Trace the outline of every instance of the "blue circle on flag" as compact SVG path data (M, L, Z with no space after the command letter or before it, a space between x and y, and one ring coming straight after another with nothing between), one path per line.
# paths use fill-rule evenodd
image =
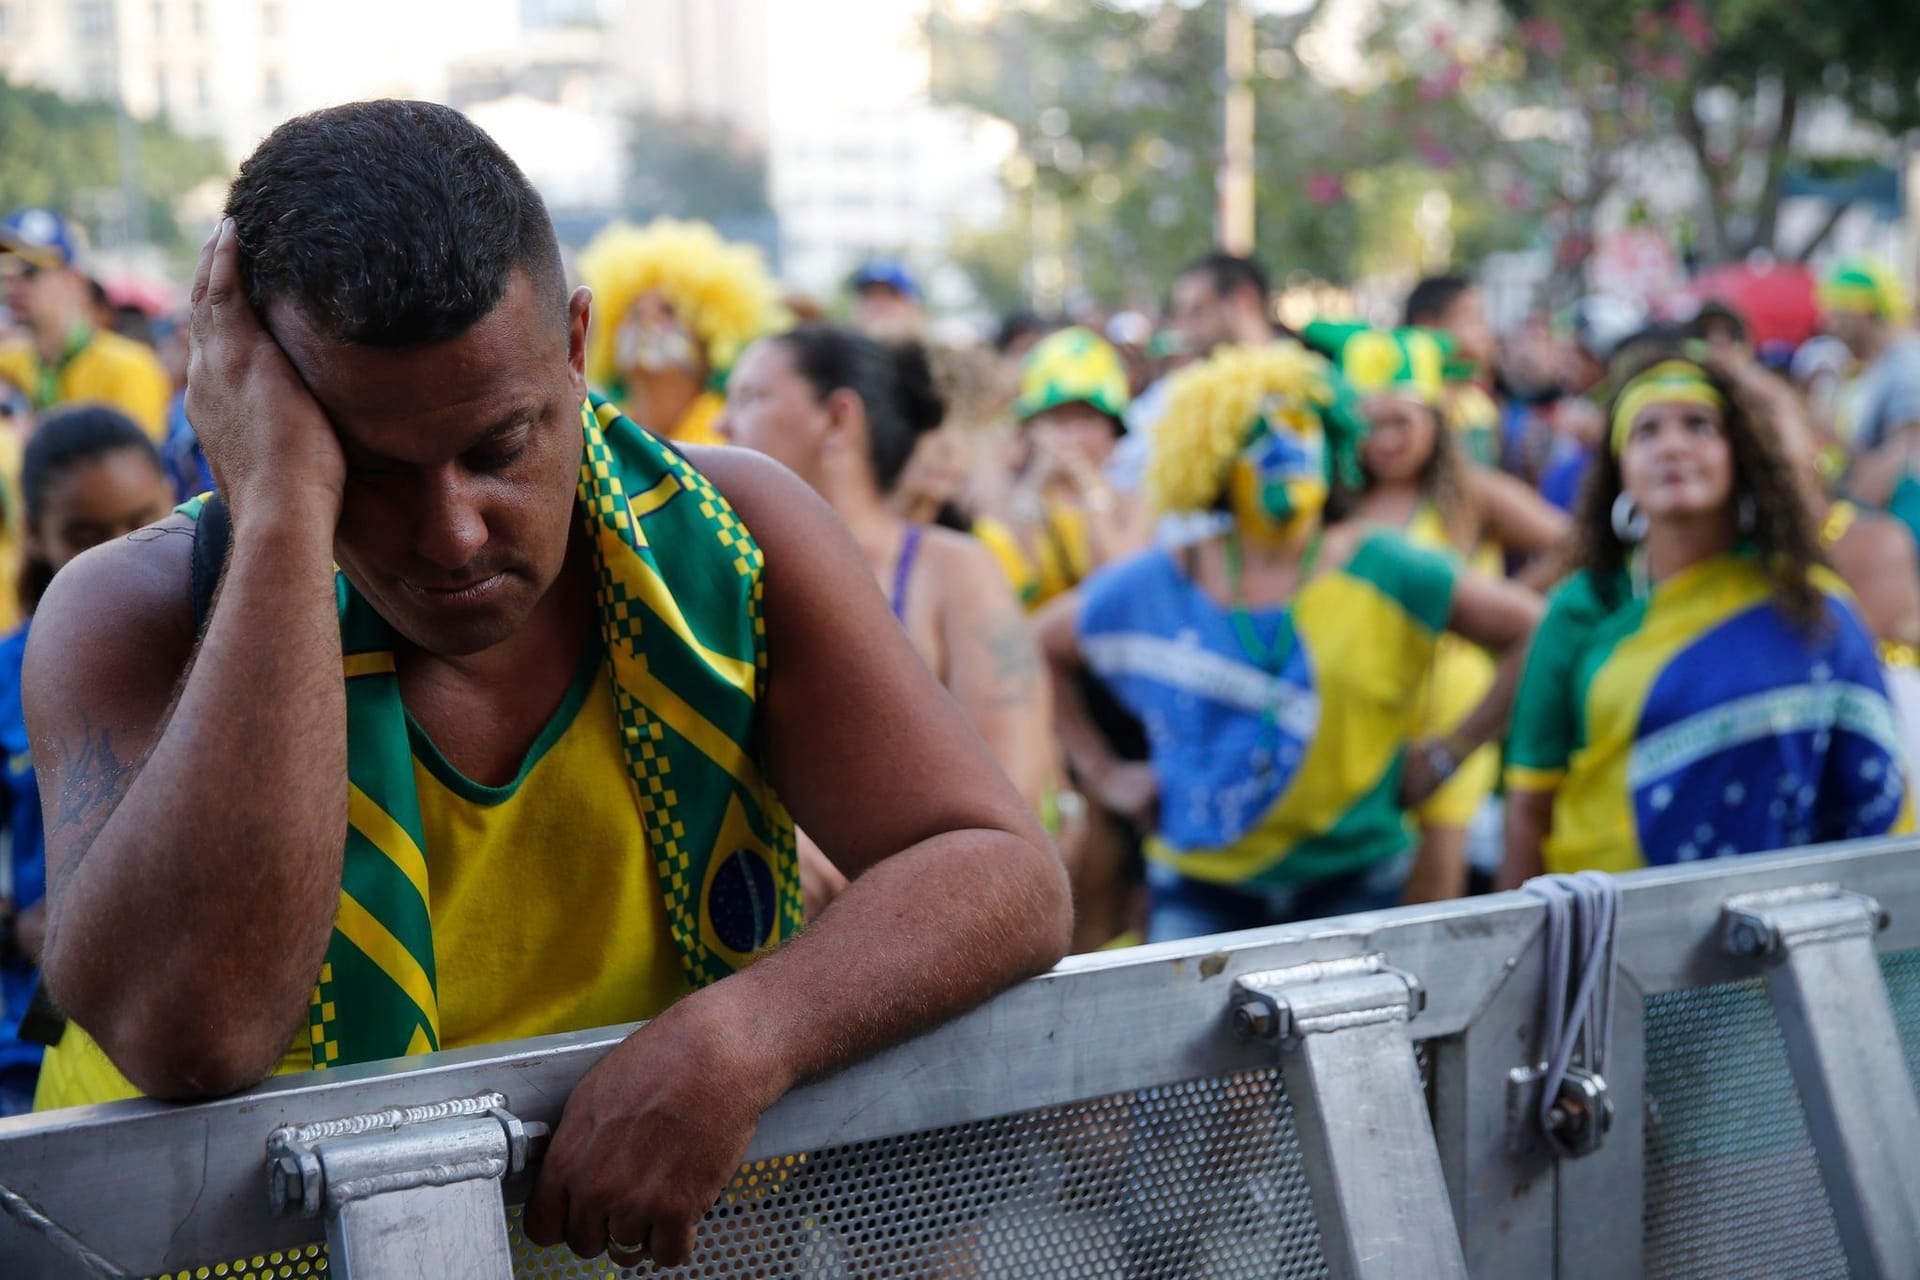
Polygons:
M706 910L715 935L728 948L738 953L749 954L762 948L772 937L775 923L777 898L773 871L766 859L754 850L742 848L727 857L715 870L709 882Z

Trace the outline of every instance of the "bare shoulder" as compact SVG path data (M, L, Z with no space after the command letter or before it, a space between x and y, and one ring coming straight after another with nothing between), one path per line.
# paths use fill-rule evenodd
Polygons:
M724 446L687 446L682 450L690 463L706 477L731 506L770 557L788 558L806 550L805 540L824 525L837 528L839 522L825 502L809 486L777 461L750 450Z
M1860 511L1834 550L1836 554L1876 568L1885 568L1914 562L1920 555L1917 551L1914 536L1905 524L1896 518L1878 512Z
M131 685L161 684L169 690L190 657L194 642L191 585L194 521L178 515L118 540L90 549L66 566L54 579L34 616L22 679L30 716L56 699L81 704L123 696Z
M999 563L988 548L975 537L939 526L928 526L923 529L921 556L938 577L942 598L952 606L1018 610L1018 601Z

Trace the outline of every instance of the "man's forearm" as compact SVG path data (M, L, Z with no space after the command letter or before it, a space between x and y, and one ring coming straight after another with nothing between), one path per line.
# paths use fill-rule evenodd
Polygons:
M338 898L346 810L345 707L327 521L304 528L291 522L238 532L219 603L170 714L144 763L103 761L100 766L138 772L101 828L55 880L48 971L55 995L144 1089L163 1092L218 1092L269 1070L299 1015L329 936ZM111 804L86 778L69 775L62 792ZM63 797L49 818L86 820Z
M778 1093L855 1061L978 1005L1007 986L1050 968L1065 951L1071 926L1069 894L1059 859L1049 848L1009 832L974 829L945 833L882 861L857 879L796 939L750 968L688 999L756 1029L751 1033Z

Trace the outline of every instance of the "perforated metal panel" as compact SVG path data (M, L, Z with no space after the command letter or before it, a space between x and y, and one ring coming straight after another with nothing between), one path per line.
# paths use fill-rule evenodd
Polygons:
M1182 1084L825 1151L745 1170L701 1226L696 1260L684 1268L617 1273L708 1280L796 1275L811 1277L1129 1277L1135 1280L1184 1280L1196 1276L1299 1280L1325 1275L1289 1104L1276 1071ZM612 1267L581 1263L564 1249L539 1250L524 1242L514 1221L512 1232L521 1280L614 1275Z
M1847 1270L1781 1036L1761 979L1650 996L1646 1006L1645 1258L1650 1277L1846 1278Z
M1909 1073L1916 1086L1920 1090L1920 951L1906 951L1882 956L1881 967Z
M328 1275L328 1264L324 1246L317 1243L281 1251L275 1251L240 1259L167 1273L156 1280L307 1280Z

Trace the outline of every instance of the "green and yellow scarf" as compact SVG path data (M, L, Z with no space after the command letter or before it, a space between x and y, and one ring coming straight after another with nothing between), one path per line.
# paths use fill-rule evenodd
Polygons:
M756 722L767 673L761 605L763 554L724 498L679 455L596 397L582 408L583 451L577 501L594 549L599 620L642 824L657 866L672 936L691 986L707 986L742 967L799 929L802 911L792 823L755 758ZM336 572L348 706L349 819L340 908L309 1012L315 1069L436 1050L441 1047L426 847L389 624ZM181 509L197 517L202 498Z

